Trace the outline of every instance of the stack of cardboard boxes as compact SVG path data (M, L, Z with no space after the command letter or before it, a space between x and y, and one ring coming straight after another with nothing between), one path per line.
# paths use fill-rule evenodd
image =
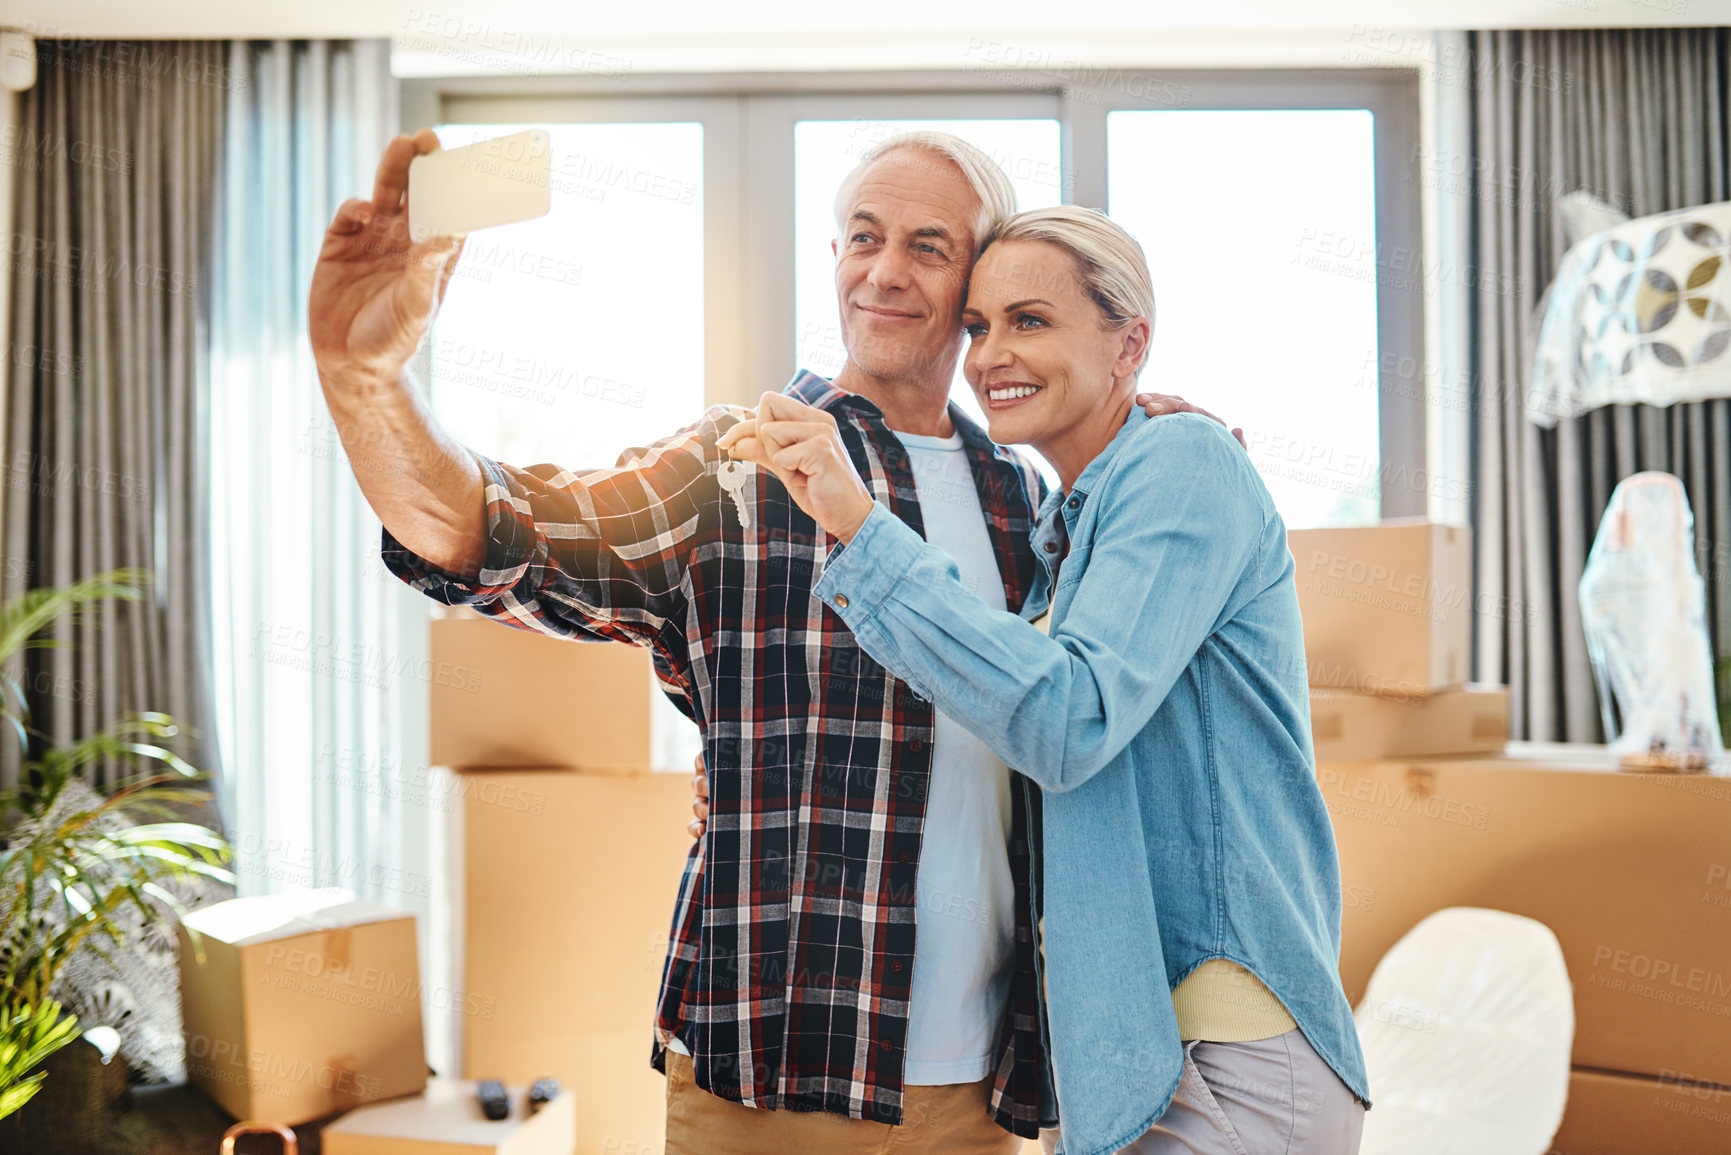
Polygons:
M432 622L431 754L434 765L451 768L460 954L455 996L431 1002L456 1020L463 1080L428 1079L413 918L383 908L321 896L237 900L193 915L204 957L183 942L183 983L192 1080L240 1119L318 1126L329 1155L438 1155L495 1151L503 1155L569 1155L573 1152L657 1153L663 1145L665 1081L649 1064L652 1025L674 899L693 843L688 830L696 730L661 694L646 650L613 644L580 644L513 629L459 610ZM474 1080L502 1080L513 1102L509 1121L491 1124L478 1113ZM528 1084L545 1076L561 1081L562 1097L529 1117L522 1105Z
M454 769L460 796L461 986L465 995L459 1023L463 1076L524 1083L550 1075L577 1094L577 1150L648 1155L663 1149L665 1082L649 1064L653 1020L675 898L693 841L689 833L692 759L698 747L696 728L669 703L656 683L647 650L616 644L590 644L547 638L462 612L432 622L434 668L464 673L435 683L431 700L432 762Z
M1450 906L1488 907L1537 919L1557 936L1574 989L1575 1024L1569 1104L1553 1149L1567 1155L1691 1155L1731 1150L1731 840L1731 778L1693 775L1652 775L1619 771L1603 747L1513 743L1499 758L1396 759L1319 766L1319 779L1334 821L1344 893L1341 972L1346 993L1356 1004L1382 955L1424 916Z
M1473 620L1471 531L1415 519L1388 521L1378 526L1290 531L1289 540L1304 627L1306 673L1310 685L1313 740L1318 763L1401 756L1498 752L1508 740L1506 688L1468 684Z
M1576 1028L1568 1108L1552 1149L1570 1155L1689 1155L1731 1150L1731 845L1731 778L1623 773L1603 747L1505 743L1506 701L1501 690L1463 687L1472 606L1467 532L1415 521L1362 529L1291 532L1312 682L1312 715L1320 783L1336 829L1344 896L1341 973L1348 997L1357 1003L1382 955L1426 915L1449 906L1482 906L1535 918L1557 934L1574 989Z
M230 900L191 913L180 928L181 997L189 1081L237 1120L322 1132L327 1155L443 1155L460 1149L465 1155L571 1155L575 1141L572 1094L568 1090L532 1117L520 1108L500 1122L484 1117L471 1086L440 1080L430 1091L422 1022L422 991L413 917L334 890L293 892ZM465 1138L460 1148L445 1145L455 1131Z

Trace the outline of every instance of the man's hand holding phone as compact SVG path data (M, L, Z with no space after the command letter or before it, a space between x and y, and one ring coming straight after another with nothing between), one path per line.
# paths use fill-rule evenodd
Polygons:
M472 230L534 219L550 212L550 157L549 132L538 128L445 151L431 128L392 140L377 169L372 199L351 198L340 206L322 246L309 294L309 328L314 355L322 374L341 383L395 382L428 330L454 272L467 234Z
M350 198L341 205L327 231L312 278L309 299L309 340L325 384L394 385L428 330L456 266L464 239L438 235L417 243L410 239L407 198L410 162L417 156L439 150L439 140L430 128L410 136L398 135L388 146L378 166L372 199Z
M404 547L436 567L467 577L477 577L486 551L484 475L473 454L441 428L406 370L443 300L469 228L496 225L546 213L550 191L546 180L525 192L521 177L527 166L544 175L550 170L546 130L539 129L445 153L431 128L393 138L380 158L371 199L351 198L339 207L323 240L308 295L308 333L325 399L360 489L381 521ZM410 228L410 184L422 197L417 223L427 226L419 241ZM528 137L540 148L510 152L511 140Z

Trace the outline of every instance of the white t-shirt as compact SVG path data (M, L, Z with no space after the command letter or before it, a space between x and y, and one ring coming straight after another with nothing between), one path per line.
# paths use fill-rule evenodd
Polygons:
M1014 958L1014 888L1008 855L1013 822L1009 769L983 742L941 711L935 717L931 772L916 881L917 927L904 1078L908 1085L936 1085L978 1081L993 1070L1000 1024L1006 1011ZM993 609L1006 609L1003 582L960 434L945 439L897 433L909 452L927 541L948 553L957 562L963 586Z
M916 945L904 1070L905 1085L939 1085L976 1082L992 1072L1001 1018L1006 1013L1014 960L1014 889L1009 860L1012 808L1009 768L980 740L940 711L935 716L930 779L916 881ZM957 562L963 585L993 609L1006 609L1003 583L961 436L940 438L897 433L909 452L927 541L948 553ZM688 1051L676 1037L669 1046L686 1055Z

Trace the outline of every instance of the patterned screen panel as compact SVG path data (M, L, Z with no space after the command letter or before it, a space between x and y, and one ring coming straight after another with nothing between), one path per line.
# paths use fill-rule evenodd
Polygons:
M1659 405L1731 395L1731 225L1731 201L1639 218L1588 236L1568 251L1550 290L1535 355L1527 409L1533 420L1545 426L1608 403L1641 403Z

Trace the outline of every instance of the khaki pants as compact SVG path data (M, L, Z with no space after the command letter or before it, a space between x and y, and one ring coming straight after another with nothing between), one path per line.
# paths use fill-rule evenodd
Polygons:
M993 1081L990 1076L976 1083L939 1086L912 1086L904 1088L904 1124L897 1126L821 1112L757 1109L723 1099L695 1086L691 1058L669 1049L666 1053L666 1155L1015 1155L1023 1142L994 1123L988 1110Z

